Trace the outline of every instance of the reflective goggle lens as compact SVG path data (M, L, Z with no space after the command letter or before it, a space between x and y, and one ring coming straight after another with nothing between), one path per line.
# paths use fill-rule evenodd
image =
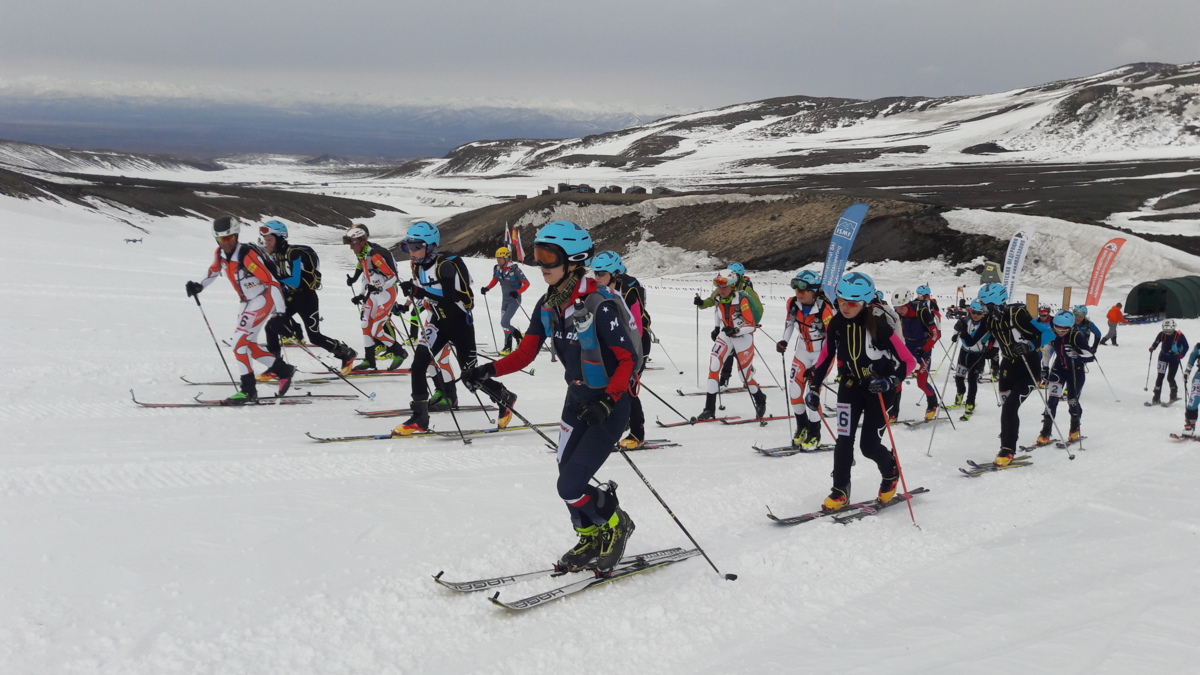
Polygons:
M235 241L238 237L238 235L226 235L217 237L217 241L223 243L231 241Z
M565 263L564 257L557 251L553 249L540 246L534 246L534 264L539 267L546 268L553 268L561 266Z
M851 308L858 307L864 304L862 301L857 301L847 300L843 298L839 298L838 301L840 305Z
M791 287L796 290L804 291L815 290L805 282L794 278L791 282Z
M730 284L730 280L723 277L718 277L714 279L713 284L714 286L719 288L728 286Z
M418 240L406 240L401 243L401 249L406 253L410 253L414 251L419 251L427 249L427 245L424 241Z

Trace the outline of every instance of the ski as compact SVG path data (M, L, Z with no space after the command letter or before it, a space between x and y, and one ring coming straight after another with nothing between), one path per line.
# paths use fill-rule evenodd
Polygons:
M656 422L660 427L669 428L682 426L715 422L721 422L727 420L741 419L739 416L729 416L725 417L716 417L704 420L699 420L694 418L684 421L668 423L664 423L657 419Z
M1182 434L1170 433L1169 437L1175 440L1183 441L1187 440L1194 441L1200 441L1200 436L1189 434Z
M431 432L443 437L457 439L461 436L474 436L492 434L504 432L515 431L530 430L536 428L546 428L560 426L559 422L552 423L541 423L533 425L524 425L512 426L501 428L495 427L491 428L469 429L460 431L456 430L452 431L439 431Z
M673 442L668 439L646 439L637 448L621 448L619 445L614 447L614 451L624 450L626 452L645 450L658 449L669 447L680 447L680 444Z
M768 517L780 525L794 525L809 522L821 518L838 514L846 515L856 510L868 507L872 504L878 502L877 498L872 498L871 500L849 504L836 511L828 511L822 510L814 512L786 518L775 516L768 506ZM916 488L909 494L916 494L928 491L926 488Z
M410 408L403 408L399 409L393 409L372 411L356 410L357 413L369 418L385 418L411 415L414 411ZM493 406L466 405L452 409L455 412L497 411L497 407ZM429 410L430 414L441 412L449 412L449 409L438 409L435 407Z
M411 370L406 368L399 368L395 370L378 369L364 370L353 370L344 376L348 378L363 377L397 376L411 374ZM321 375L326 375L329 371L306 371L306 374ZM332 379L338 379L335 375Z
M1055 442L1055 446L1060 449L1065 449L1074 444L1078 443L1083 440L1085 440L1089 437L1081 436L1075 439L1068 439L1066 442L1058 441Z
M200 386L236 386L232 381L193 381L182 375L178 377L185 383L189 385ZM338 378L312 378L298 379L292 379L292 386L303 385L308 385L325 384Z
M498 599L499 591L488 599L494 604L513 611L527 610L579 592L647 571L667 566L701 554L698 549L692 549L654 560L617 566L607 575L598 575L594 578L577 581L548 591L511 602L505 602Z
M1059 443L1059 439L1051 439L1045 443L1039 443L1035 441L1034 444L1027 446L1018 446L1019 451L1027 453L1040 448Z
M240 403L229 403L224 400L201 401L197 400L189 403L158 403L139 401L131 388L130 392L133 403L146 408L173 408L196 407L222 407L231 408L266 405L311 404L312 400L307 400L303 397L293 398L266 398Z
M775 457L787 457L802 453L813 453L831 451L835 448L835 444L821 444L814 448L810 449L804 449L798 446L789 445L772 448L764 448L757 446L752 446L753 449L766 456Z
M312 400L325 399L358 399L360 395L354 394L316 394L307 393L303 394L299 394L269 397L272 400L292 401L298 399ZM197 395L192 399L199 403L210 404L219 404L226 405L223 399L201 399L202 393ZM267 400L266 396L259 400Z
M723 424L730 425L736 425L753 423L757 422L765 426L766 422L788 419L792 416L790 415L782 415L778 416L771 416L759 418L753 418L739 419L735 421L729 421L730 418L726 418L722 419Z
M407 438L433 436L439 435L431 431L429 432L417 432L409 436L402 436L389 433L385 434L360 435L336 437L326 437L314 436L310 431L304 434L311 439L323 443L347 442L377 440L403 440Z
M466 593L474 592L496 588L546 576L554 577L563 576L572 572L562 570L556 567L536 571L463 582L455 582L442 580L443 570L432 576L436 583L451 590ZM628 556L622 558L619 565L630 565L640 560L651 561L681 553L684 549L676 547L657 551ZM587 571L594 571L587 569L581 569L574 572Z
M741 393L747 391L747 387L742 386L736 387L722 389L718 392L722 395ZM685 392L681 389L677 389L677 393L681 396L703 396L707 395L707 391L693 392ZM776 385L758 385L760 389L773 389L778 388Z
M1152 401L1144 402L1144 406L1149 407L1158 406L1165 407L1169 407L1175 402L1180 399L1169 399L1171 400L1161 401L1157 403Z
M911 428L916 428L928 424L946 421L950 421L948 417L937 417L931 420L921 419L906 420L901 423Z
M912 490L905 494L897 492L892 500L886 503L880 503L877 499L865 506L859 508L857 511L845 514L835 513L832 517L834 521L842 524L846 524L869 516L876 515L881 511L894 505L908 501L916 494L922 494L928 492L928 489L920 487Z
M971 460L966 461L971 468L969 470L960 467L960 472L969 477L974 477L988 473L1014 468L1032 465L1028 455L1018 455L1013 458L1012 462L1004 466L997 466L993 461L982 465Z

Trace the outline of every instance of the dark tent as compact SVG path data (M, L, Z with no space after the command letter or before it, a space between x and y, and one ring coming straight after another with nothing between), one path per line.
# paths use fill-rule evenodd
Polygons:
M1200 276L1189 276L1171 279L1162 279L1137 285L1130 292L1125 303L1124 312L1128 315L1160 315L1166 318L1200 318Z

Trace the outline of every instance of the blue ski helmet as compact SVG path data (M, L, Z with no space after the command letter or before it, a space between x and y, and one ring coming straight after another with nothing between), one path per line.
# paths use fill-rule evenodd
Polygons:
M819 290L821 285L821 277L815 271L809 270L800 270L791 281L791 287L796 290L807 291L812 291Z
M594 272L606 272L612 274L623 274L627 271L620 256L614 251L603 251L595 256L591 266Z
M539 230L534 241L535 246L556 247L563 252L567 261L587 263L592 257L594 250L592 239L587 231L579 225L569 221L562 220L549 223Z
M288 236L288 230L285 224L276 220L270 220L259 227L260 234L265 235L272 235L277 237L286 239Z
M929 286L922 284L916 288L916 295L919 296L931 295L931 290Z
M1085 317L1088 316L1088 308L1084 305L1077 305L1073 307L1072 312L1075 316L1081 316Z
M727 269L738 275L740 277L744 277L746 273L745 267L740 263L735 262L728 265Z
M410 242L422 242L428 246L437 247L440 243L440 231L436 226L426 221L417 221L409 226L408 230L405 237L405 243Z
M1008 299L1008 295L1007 291L1003 285L999 283L990 283L982 286L979 290L977 298L983 305L1002 305L1006 303Z
M1074 325L1074 313L1068 310L1061 310L1056 313L1052 321L1053 326L1057 328L1062 327L1068 328Z
M986 310L984 306L979 299L974 299L967 308L970 310L979 313L984 313Z
M845 275L836 287L836 294L837 298L849 301L866 303L872 301L876 296L876 291L874 283L870 276L856 271Z

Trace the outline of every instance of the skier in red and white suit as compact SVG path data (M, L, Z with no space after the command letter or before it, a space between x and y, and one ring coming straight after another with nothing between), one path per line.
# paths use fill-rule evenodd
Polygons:
M233 335L234 351L241 382L241 391L226 400L233 405L257 400L255 377L250 359L255 359L267 367L267 372L279 378L279 395L283 395L290 386L295 368L258 345L257 338L259 332L271 317L283 313L285 304L272 259L255 246L238 242L240 226L231 216L221 216L213 221L213 234L219 244L206 277L200 282L190 281L186 284L188 296L196 296L220 276L226 277L242 301L240 314Z

